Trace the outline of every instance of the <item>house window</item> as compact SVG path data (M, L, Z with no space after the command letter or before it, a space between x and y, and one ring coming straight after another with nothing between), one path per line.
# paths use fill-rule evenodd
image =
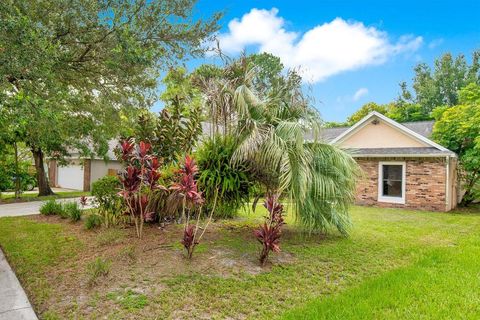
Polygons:
M381 202L400 203L405 204L405 180L406 176L405 167L405 162L379 162L379 170L378 201Z

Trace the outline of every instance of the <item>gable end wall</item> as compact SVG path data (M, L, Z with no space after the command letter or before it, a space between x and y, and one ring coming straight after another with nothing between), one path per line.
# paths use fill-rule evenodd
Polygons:
M357 158L356 160L365 174L357 184L356 204L363 205L391 208L406 208L418 210L441 211L446 211L446 197L445 192L446 170L445 158ZM400 204L381 202L377 202L378 194L378 167L380 161L406 161L406 199L405 204Z

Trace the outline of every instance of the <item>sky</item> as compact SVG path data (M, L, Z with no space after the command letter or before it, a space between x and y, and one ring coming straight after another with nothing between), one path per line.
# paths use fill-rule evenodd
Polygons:
M388 103L399 95L399 83L403 81L410 83L414 75L412 67L421 62L432 65L435 58L447 52L466 55L469 60L473 51L480 48L480 0L458 1L425 1L419 0L385 1L306 1L302 0L278 1L267 1L199 0L196 7L196 15L206 17L217 11L224 12L218 36L222 50L232 57L238 56L244 49L247 53L268 52L280 57L286 67L299 69L305 81L305 90L313 99L313 103L326 121L343 121L366 102ZM198 61L191 61L186 65L190 69L201 63L214 62L208 57Z

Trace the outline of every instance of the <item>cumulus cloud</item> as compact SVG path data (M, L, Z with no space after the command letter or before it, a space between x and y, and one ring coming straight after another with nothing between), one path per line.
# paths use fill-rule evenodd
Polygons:
M367 88L359 88L354 94L352 98L353 101L357 101L363 97L367 95L368 95L369 92Z
M303 33L292 32L286 29L286 21L278 15L279 11L275 8L268 10L255 8L240 18L231 20L228 25L228 32L219 35L220 47L227 53L237 53L249 46L258 46L259 52L268 52L280 57L285 65L290 68L299 68L306 79L313 82L321 81L333 75L346 71L383 63L393 56L403 53L416 51L423 43L422 37L407 35L401 37L394 43L390 40L387 33L376 28L365 26L362 22L349 21L339 18L315 27Z

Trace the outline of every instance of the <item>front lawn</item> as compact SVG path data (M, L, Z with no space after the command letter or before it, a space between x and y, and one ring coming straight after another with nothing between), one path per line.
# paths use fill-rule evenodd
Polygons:
M36 193L24 193L20 194L20 198L16 199L14 194L4 194L0 195L0 204L10 203L17 202L40 201L45 201L54 199L69 198L85 196L89 196L91 192L79 191L60 191L62 192L57 192L53 195L45 196L40 196Z
M216 222L207 232L192 261L184 259L181 245L182 227L174 224L160 230L157 225L147 227L142 240L136 239L134 228L86 231L80 223L74 224L58 218L42 216L0 219L0 244L31 299L37 312L45 319L86 318L130 319L197 318L269 319L274 318L297 319L406 319L475 318L480 312L480 233L480 215L473 213L451 214L357 207L352 208L354 226L350 238L344 238L335 233L327 236L305 236L298 232L292 220L288 221L282 241L282 253L272 255L271 262L264 268L259 267L258 258L259 245L252 235L252 229L264 213L246 214L235 220Z

